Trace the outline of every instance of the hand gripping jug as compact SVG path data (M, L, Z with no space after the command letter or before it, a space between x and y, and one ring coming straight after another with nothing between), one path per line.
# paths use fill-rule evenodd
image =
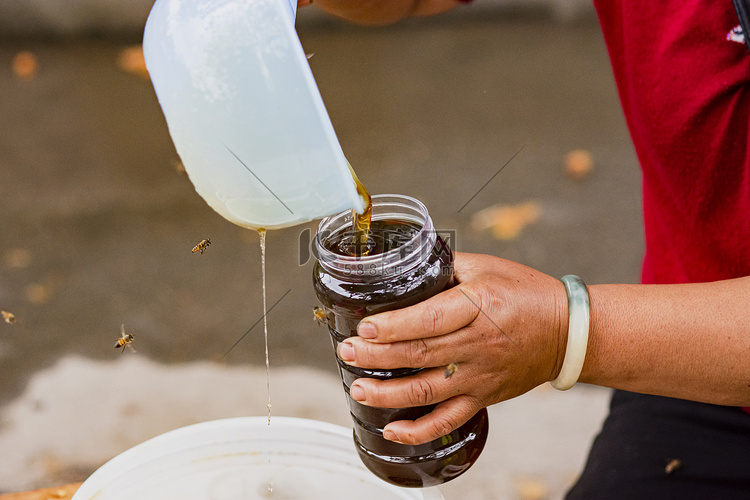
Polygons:
M147 67L176 149L196 190L214 210L233 223L252 229L273 229L291 226L349 209L362 213L365 202L358 194L351 170L339 144L294 27L296 0L156 0L146 24L143 46Z

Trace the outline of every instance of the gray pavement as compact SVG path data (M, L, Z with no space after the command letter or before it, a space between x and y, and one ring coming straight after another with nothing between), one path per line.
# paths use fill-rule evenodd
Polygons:
M27 456L30 463L45 463L44 446L53 447L49 433L19 427L27 418L13 412L22 403L45 413L47 425L80 404L89 409L85 424L65 429L70 441L100 448L100 453L78 465L60 458L39 474L0 483L0 492L85 477L102 460L158 432L196 421L248 410L209 386L190 417L159 403L161 389L180 395L180 385L142 374L209 364L216 370L247 369L257 377L264 360L263 331L258 325L225 357L226 352L262 315L258 235L227 223L204 203L175 165L178 160L149 82L117 67L119 52L139 41L131 39L3 40L0 45L0 308L15 313L16 324L0 323L0 445L43 450ZM405 193L425 202L438 228L456 230L456 249L505 256L555 276L576 272L589 283L637 282L642 251L639 171L625 127L599 29L591 15L563 23L553 17L516 13L456 14L440 19L412 21L388 28L366 29L319 17L305 23L302 10L298 30L343 149L371 193ZM542 389L493 410L506 434L491 442L483 460L499 460L504 476L489 462L481 478L450 485L454 498L522 498L514 476L547 484L543 498L555 498L573 478L604 411L607 391L583 387L573 394L549 394ZM299 263L312 224L268 234L268 305L289 292L269 315L270 358L273 369L315 374L336 387L334 360L327 334L312 319L311 261ZM131 378L163 422L115 443L90 440L89 430L127 421L128 410L111 417L101 395L132 391ZM492 205L530 203L540 208L538 219L509 241L470 227L473 214ZM84 367L93 362L102 372L69 371L80 383L62 385L71 395L44 406L30 382L67 368L72 359ZM562 168L564 155L579 148L591 152L594 168L584 179L571 179ZM38 57L37 76L27 80L16 78L10 69L13 56L24 49ZM322 395L319 402L287 413L347 423L321 409L338 405ZM137 354L120 354L112 347L123 323L136 338ZM130 375L116 367L136 362L157 364L143 372ZM208 236L213 243L204 255L190 253L191 247ZM92 377L104 380L116 370L121 376L108 385L92 387ZM0 449L0 469L9 464L17 450ZM484 492L473 497L455 496L470 485ZM295 383L277 397L295 399ZM497 170L520 149L514 160L495 178ZM569 470L554 469L552 463L565 463ZM103 403L82 405L81 397ZM262 415L265 405L248 411Z

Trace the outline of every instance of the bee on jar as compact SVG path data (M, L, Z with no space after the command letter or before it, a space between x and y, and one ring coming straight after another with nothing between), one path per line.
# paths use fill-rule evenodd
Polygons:
M9 312L4 310L0 310L0 314L5 322L9 324L15 323L16 320L15 315Z
M134 340L134 336L125 332L124 323L121 327L121 337L116 341L115 348L122 348L124 353L126 348L130 348L134 352L136 352L135 348L131 345Z
M314 319L318 325L327 324L327 317L326 313L324 309L318 306L314 306L313 311Z
M458 363L454 362L448 365L444 373L444 378L449 378L453 376L454 375L458 368Z
M201 241L195 246L192 249L192 253L196 253L199 252L202 254L207 248L211 243L209 238L208 240L208 238Z

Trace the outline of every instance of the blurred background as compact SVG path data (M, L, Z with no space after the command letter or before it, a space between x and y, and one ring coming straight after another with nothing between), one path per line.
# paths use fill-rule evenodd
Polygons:
M0 320L0 493L81 481L108 459L145 439L183 425L215 418L265 414L266 382L258 234L230 224L211 210L195 192L177 157L142 60L141 36L153 0L3 0L0 11L0 309L12 315ZM438 229L455 232L454 249L510 258L555 276L576 273L588 283L637 282L643 246L640 207L640 174L618 102L605 48L592 6L580 0L479 1L436 18L411 20L385 28L364 28L338 21L310 7L298 11L297 30L344 152L371 193L402 193L424 201ZM558 499L575 478L606 410L608 391L581 385L563 394L544 387L491 409L491 440L475 468L443 488L446 499ZM309 241L317 223L268 233L268 280L270 380L274 414L321 419L348 426L349 420L327 332L314 322ZM113 349L123 325L135 338L136 353ZM190 250L206 237L212 244L202 255Z

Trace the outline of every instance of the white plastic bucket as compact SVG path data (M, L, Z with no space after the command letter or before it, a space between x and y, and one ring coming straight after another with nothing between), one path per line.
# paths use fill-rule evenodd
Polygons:
M305 54L294 27L296 0L156 0L146 23L143 45L147 67L176 149L197 192L223 217L243 227L272 229L290 226L353 208L362 213L364 206L315 82Z
M286 417L274 417L269 425L266 417L247 417L212 421L193 425L168 432L138 445L110 460L87 479L74 496L72 500L257 500L264 499L287 500L443 500L438 489L407 489L396 487L377 478L362 465L355 451L350 429L318 421Z

